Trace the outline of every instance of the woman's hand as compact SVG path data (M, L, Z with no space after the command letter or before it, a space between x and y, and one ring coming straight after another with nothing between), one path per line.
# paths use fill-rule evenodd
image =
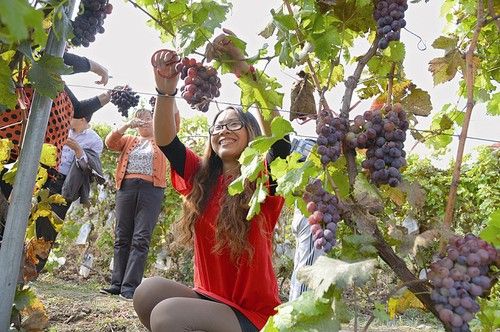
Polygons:
M156 85L158 92L163 94L172 95L175 93L177 85L179 78L179 74L176 72L175 67L176 63L179 61L179 57L174 51L166 50L161 50L152 55L151 62L154 69L154 73Z
M74 151L77 158L80 158L83 154L83 150L77 141L72 138L68 138L66 142L66 145Z
M235 75L239 76L246 73L250 70L250 66L246 63L245 57L242 51L237 47L234 44L231 40L230 36L236 37L234 33L227 29L223 28L223 33L216 37L207 47L206 52L207 60L210 61L216 59L222 62L227 62L230 64L232 71Z
M138 118L134 118L128 122L127 127L133 129L143 126L147 124L147 122Z
M90 66L90 70L101 77L101 79L97 81L94 82L97 84L107 85L109 78L108 70L104 67L97 63L89 59Z

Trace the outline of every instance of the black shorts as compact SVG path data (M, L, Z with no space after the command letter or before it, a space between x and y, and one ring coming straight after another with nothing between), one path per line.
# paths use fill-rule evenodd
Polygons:
M244 315L238 310L230 306L230 307L234 312L238 320L242 332L257 332L259 331L251 321ZM200 293L196 292L201 298L207 300L215 302L222 303L221 302L206 296Z

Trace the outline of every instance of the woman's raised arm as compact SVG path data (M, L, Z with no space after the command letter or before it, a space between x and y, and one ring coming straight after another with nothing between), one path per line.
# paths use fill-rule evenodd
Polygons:
M176 125L178 115L178 111L175 98L174 97L177 91L177 83L180 75L175 70L175 64L178 62L179 58L175 52L167 50L161 50L154 54L151 61L153 66L156 88L159 95L156 101L154 116L154 131L156 143L160 146L164 146L170 144L176 136L178 129Z

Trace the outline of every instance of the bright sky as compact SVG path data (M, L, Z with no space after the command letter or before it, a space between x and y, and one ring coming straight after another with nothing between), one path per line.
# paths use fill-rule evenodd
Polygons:
M132 5L121 0L115 0L113 13L107 17L104 26L106 30L104 34L97 35L96 40L89 48L80 47L72 50L76 54L86 56L106 67L112 77L106 87L128 84L137 92L141 93L141 99L146 105L150 97L155 92L150 60L151 55L159 48L173 48L161 42L157 31L147 26L147 16ZM431 1L427 3L410 4L406 14L407 28L422 38L427 46L426 51L420 51L417 46L418 38L405 31L401 32L401 40L405 44L407 57L404 64L407 76L419 87L430 92L435 112L441 109L443 104L456 102L457 77L452 83L433 86L432 75L427 71L429 61L436 57L443 56L442 52L434 49L430 45L443 32L444 20L439 16L441 1ZM266 40L257 35L271 19L270 9L279 7L282 2L274 0L235 0L233 4L233 9L224 27L229 28L247 43L247 51L252 56ZM474 108L468 136L500 140L500 135L498 118L486 116L483 105L479 105ZM65 81L80 99L88 98L100 93L97 89L102 87L94 84L95 75L91 73L65 76ZM266 73L277 78L283 86L281 92L285 92L283 109L288 110L291 102L289 94L297 69L281 69L276 59L266 69ZM235 76L227 74L221 77L223 86L218 100L224 102L239 103L239 90L234 84ZM115 125L124 121L111 103L96 113L92 122L102 122ZM336 111L340 108L344 88L343 84L338 84L332 93L327 95L328 104ZM444 166L455 156L459 138L454 138L451 147L451 152L435 163L439 166ZM293 124L298 134L315 136L313 121L304 125ZM190 117L196 113L181 99L177 100L182 117ZM467 140L466 153L472 151L477 146L491 143L473 140ZM363 41L352 51L352 55L361 55L368 49L368 43ZM421 143L412 151L422 156L429 155L429 150ZM419 118L418 129L429 129L430 118ZM364 102L356 108L355 113L362 113L368 106L370 102ZM414 146L415 141L410 137L406 144L407 150ZM217 111L213 104L209 112L209 116ZM85 85L93 88L79 88L70 85ZM353 73L353 68L346 68L346 75ZM262 69L265 61L256 67ZM289 113L284 113L285 118L289 117ZM357 101L355 94L352 103Z

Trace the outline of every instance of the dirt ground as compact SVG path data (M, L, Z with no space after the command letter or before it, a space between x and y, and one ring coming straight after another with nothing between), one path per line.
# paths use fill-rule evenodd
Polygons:
M48 275L43 275L35 282L32 285L38 296L46 307L49 317L50 326L48 331L55 332L85 332L89 331L110 332L117 332L121 331L134 332L148 332L140 323L133 309L132 302L125 301L116 296L108 296L100 294L99 289L103 286L96 282L91 280L64 280Z
M120 299L116 296L108 296L98 293L103 284L92 279L88 280L61 278L56 277L51 274L44 274L35 282L31 284L36 293L46 307L49 317L50 326L48 331L53 332L130 332L148 332L145 328L141 325L133 309L132 303ZM405 318L390 322L385 326L371 325L369 331L379 332L386 331L397 332L408 332L412 331L427 332L440 331L435 325L422 323L419 319L413 319L409 316ZM341 331L355 331L352 327ZM359 331L364 326L361 319Z

